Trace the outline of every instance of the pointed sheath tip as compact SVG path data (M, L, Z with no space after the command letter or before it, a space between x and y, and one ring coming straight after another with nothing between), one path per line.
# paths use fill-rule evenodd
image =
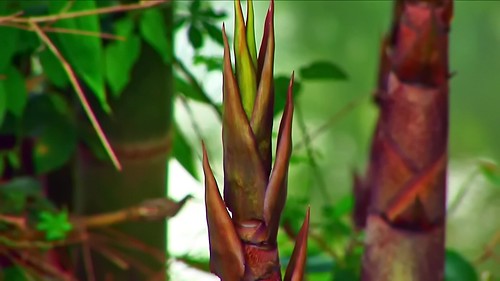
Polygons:
M305 271L305 267L307 256L307 243L309 227L310 217L310 207L308 206L305 219L297 237L295 246L289 263L285 273L284 281L302 281Z

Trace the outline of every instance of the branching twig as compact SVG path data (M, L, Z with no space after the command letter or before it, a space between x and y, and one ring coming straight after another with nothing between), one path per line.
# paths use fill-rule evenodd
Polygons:
M57 57L68 76L71 83L89 119L104 147L107 153L111 159L116 169L120 170L122 169L121 164L118 159L103 131L82 90L78 82L75 74L73 70L66 60L57 48L44 32L40 28L36 22L30 21L30 25L38 36L47 46L56 57Z
M169 0L150 0L146 1L142 1L138 3L122 5L101 8L89 10L78 11L51 15L41 16L35 16L23 18L24 17L19 17L19 13L3 17L0 17L0 22L8 21L12 22L23 23L32 23L53 22L58 21L63 19L67 19L81 17L104 14L144 9L156 6L165 3L169 2Z
M115 35L107 33L95 32L84 30L80 30L63 28L43 26L39 26L42 31L46 32L61 33L78 35L85 36L97 37L105 39L120 40L122 41L126 39L122 36ZM30 26L23 24L11 22L3 22L5 23L0 22L0 25L5 26L21 29L29 31L34 31L34 29Z
M296 104L295 109L299 128L304 136L304 140L306 149L311 169L311 170L315 176L316 180L317 178L319 188L322 193L322 198L327 202L331 202L330 197L327 190L326 183L322 175L319 170L319 165L318 165L311 146L310 145L310 141L309 137L302 112L300 107Z
M305 136L293 146L294 151L300 149L304 146L306 146L307 142L311 143L312 141L324 132L331 126L344 117L360 104L373 96L374 95L369 95L365 96L362 96L358 98L353 100L346 105L332 116L320 126Z

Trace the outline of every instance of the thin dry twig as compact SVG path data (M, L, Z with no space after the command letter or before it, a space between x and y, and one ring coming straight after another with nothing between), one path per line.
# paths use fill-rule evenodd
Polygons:
M7 21L21 23L32 23L53 22L61 20L66 19L89 16L96 15L130 11L144 9L160 5L169 2L169 0L150 0L146 1L142 1L138 3L121 5L109 7L100 8L96 9L71 12L42 16L35 16L23 18L24 17L19 17L19 13L3 17L0 17L0 22Z
M365 95L353 100L347 104L341 109L333 115L326 121L320 126L305 136L299 141L294 145L293 150L298 150L308 145L306 144L311 142L327 130L331 126L337 122L344 117L359 105L369 99L373 97L373 95Z
M84 36L97 37L105 39L117 40L124 41L125 37L107 33L95 32L84 30L80 30L63 28L44 26L39 26L44 32L59 33L79 35ZM23 24L12 22L3 22L5 23L0 22L0 25L5 26L16 28L29 31L34 31L34 29L30 26Z
M35 21L30 21L29 23L33 30L39 37L48 47L51 51L59 60L68 76L71 83L89 119L105 149L107 153L111 159L114 165L117 170L121 171L122 167L117 157L104 133L82 90L78 82L75 74L73 70L69 64L57 48L44 32L38 25Z
M500 244L500 230L498 230L494 235L493 237L488 243L485 248L484 252L475 260L475 264L479 264L485 261L494 256L495 247Z

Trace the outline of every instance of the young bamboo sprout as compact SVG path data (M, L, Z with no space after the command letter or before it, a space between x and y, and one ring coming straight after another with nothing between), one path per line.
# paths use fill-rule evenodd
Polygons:
M355 187L356 199L355 222L360 227L366 227L366 249L363 261L362 281L442 281L444 277L444 233L446 198L446 176L448 129L448 35L452 13L452 0L397 0L391 32L382 45L378 91L376 98L380 113L372 144L371 159L367 176L363 181L358 181Z
M274 90L273 79L274 45L273 2L272 0L265 20L264 33L258 57L256 53L254 30L252 1L247 1L247 17L246 24L243 18L240 1L236 0L235 5L235 35L234 44L236 77L233 73L228 42L223 26L224 51L223 92L224 108L223 123L224 201L221 197L209 163L206 151L203 146L203 166L205 175L207 220L209 232L211 270L224 281L246 281L261 280L278 281L282 279L276 238L279 226L279 219L286 200L287 177L292 145L291 137L293 109L292 95L293 75L288 90L286 104L279 130L276 156L272 170L271 138L273 122ZM309 211L299 234L292 258L285 275L285 280L302 280L306 255ZM228 215L227 207L233 216Z

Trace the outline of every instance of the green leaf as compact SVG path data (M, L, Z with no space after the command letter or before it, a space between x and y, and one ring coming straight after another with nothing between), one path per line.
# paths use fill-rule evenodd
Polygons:
M203 37L201 33L201 32L196 25L190 25L189 29L188 30L188 37L191 44L195 49L198 49L202 47L203 45Z
M130 18L126 18L114 24L117 35L126 37L126 41L116 41L111 43L107 46L105 51L106 67L106 77L114 96L118 97L130 79L130 73L135 63L139 57L140 51L140 38L132 33L133 29L133 22Z
M275 117L279 113L283 111L286 101L287 94L290 81L290 77L284 76L279 76L274 78L275 95L274 112ZM296 77L294 80L293 92L294 100L296 100L301 91L301 83Z
M219 20L224 18L228 15L223 11L219 11L215 12L211 7L208 8L203 10L199 12L199 15L206 18L215 20Z
M223 46L223 39L222 30L219 28L207 22L202 22L203 26L206 30L210 38L212 39L220 45Z
M0 127L2 126L4 121L7 109L7 93L3 84L4 83L0 83Z
M0 74L5 74L3 73L10 64L12 58L16 51L20 32L18 29L10 27L0 26L0 44L1 48L0 57Z
M317 61L310 64L299 69L299 73L301 78L305 80L306 79L321 79L342 80L347 80L347 74L337 65L327 61Z
M1 213L5 213L16 214L22 213L25 209L28 202L42 198L42 188L39 182L33 178L27 177L18 177L10 181L5 184L0 184L0 209Z
M10 266L2 269L0 275L0 280L17 281L27 281L31 280L27 278L27 274L23 269L22 267L15 265L17 266Z
M481 161L479 164L479 168L481 172L489 182L495 185L500 187L500 167L495 162L489 161Z
M337 217L341 217L350 214L353 209L354 203L354 199L352 194L348 194L350 195L345 196L336 203L334 207L334 215Z
M101 106L107 112L111 112L106 98L103 61L103 51L100 38L88 36L84 38L80 35L57 33L56 36L63 54L78 75L86 83L96 96ZM57 27L77 30L81 30L95 32L100 32L99 18L95 15L89 16L60 20L53 24ZM88 0L86 1L75 1L72 6L71 11L91 10L96 8L94 0ZM52 13L58 13L66 5L66 1L49 1L49 11Z
M14 67L10 66L6 73L6 77L4 80L0 80L0 84L2 84L3 89L6 94L6 109L12 113L17 117L21 116L24 110L27 100L27 92L24 79L20 72Z
M198 10L199 11L201 4L201 0L193 0L191 4L189 9L192 14L197 14Z
M60 167L66 163L73 154L76 148L77 140L75 129L71 124L63 119L50 125L45 127L41 135L37 140L34 150L34 161L36 173L41 174L51 171Z
M194 64L197 65L202 64L206 66L207 71L215 71L213 70L222 71L223 69L223 59L220 57L210 57L199 55L195 55L193 61Z
M60 88L64 88L68 86L69 80L67 75L61 64L52 52L47 48L45 50L39 53L39 57L43 70L44 74L48 77L49 81L53 83L56 86Z
M175 124L175 133L173 145L173 157L183 166L185 170L189 172L193 178L199 180L199 177L197 173L196 165L194 161L194 154L192 148L188 143L182 133L177 124Z
M478 275L475 269L470 262L469 262L464 258L457 252L452 250L446 250L445 276L445 281L478 281Z
M204 95L198 90L190 83L179 77L175 77L176 89L180 92L185 96L189 98L200 102L205 103L211 104L212 102L208 97Z
M39 221L36 226L37 230L45 232L46 236L46 240L51 241L64 239L69 232L73 229L73 227L69 220L67 211L63 211L58 213L54 213L45 211L41 211L39 217Z
M170 63L172 59L172 42L170 42L169 36L165 26L165 22L161 13L159 9L150 9L142 13L140 20L140 31L142 36L146 42L150 45L160 54L163 59L164 63Z

